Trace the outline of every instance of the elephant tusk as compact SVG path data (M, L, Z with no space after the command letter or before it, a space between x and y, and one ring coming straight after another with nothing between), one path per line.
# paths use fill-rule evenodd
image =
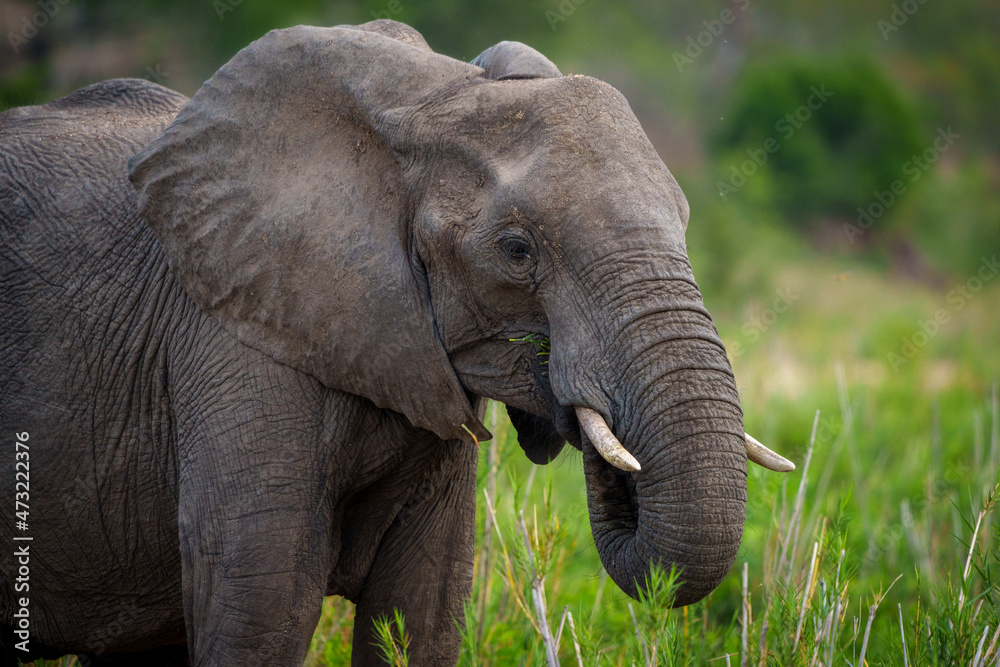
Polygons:
M745 434L747 459L767 469L777 472L790 472L796 469L794 463L769 449L758 441L748 434Z
M602 416L594 410L584 407L576 406L575 411L581 426L588 438L603 458L610 464L619 469L631 472L642 470L640 464L621 444L610 430Z

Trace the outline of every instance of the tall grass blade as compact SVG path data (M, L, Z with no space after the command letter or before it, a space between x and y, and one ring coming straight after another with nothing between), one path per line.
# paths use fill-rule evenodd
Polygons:
M744 562L742 573L742 590L743 594L742 601L742 625L741 648L741 667L747 667L748 663L747 647L748 641L748 633L750 621L750 606L748 594L748 563Z
M567 612L567 617L574 646L575 654L577 661L578 667L583 667L583 663L580 646L574 622L573 616L571 612Z
M802 475L798 489L792 516L789 521L776 573L780 575L787 563L788 571L785 582L787 586L791 585L794 564L795 546L799 532L799 521L802 511L808 479L808 472L814 448L820 413L818 409L815 414L808 449L803 466ZM791 557L787 556L791 548Z
M559 667L557 647L548 623L544 587L544 583L538 575L535 565L535 557L524 521L523 512L519 514L519 527L522 533L527 553L530 569L532 597L537 621L537 629L543 640L546 651L547 660L550 667Z
M800 639L803 625L805 620L805 616L811 595L813 577L815 572L818 547L818 542L814 542L809 571L808 572L806 586L804 590L798 623L792 648L792 652L794 653Z
M646 667L650 667L650 659L645 641L642 636L640 628L636 618L633 606L631 602L629 602L628 607L633 623L635 633L638 643L642 650Z
M908 667L908 658L904 627L901 604L897 603L901 639L903 656L903 661L904 667Z

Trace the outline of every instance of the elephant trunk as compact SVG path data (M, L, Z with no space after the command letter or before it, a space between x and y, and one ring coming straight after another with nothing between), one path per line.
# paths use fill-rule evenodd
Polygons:
M670 311L656 311L636 319L617 332L615 349L602 350L603 358L610 360L600 374L609 373L599 384L615 389L605 392L612 404L605 407L614 436L641 462L641 470L628 473L611 466L597 451L583 428L581 432L590 519L595 542L605 568L620 588L634 598L653 564L679 567L682 584L674 599L677 606L693 603L711 592L726 575L738 552L745 514L747 462L742 417L733 374L712 323L700 303L696 307Z

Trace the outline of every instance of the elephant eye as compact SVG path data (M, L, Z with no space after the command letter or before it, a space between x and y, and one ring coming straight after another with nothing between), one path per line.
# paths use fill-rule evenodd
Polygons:
M518 262L522 262L531 258L531 248L528 242L521 238L517 237L509 237L501 240L501 249L505 258L511 261Z

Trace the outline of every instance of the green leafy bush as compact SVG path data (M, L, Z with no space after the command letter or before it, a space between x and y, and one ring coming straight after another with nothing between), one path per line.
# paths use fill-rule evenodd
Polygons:
M724 199L739 195L776 208L796 227L808 227L824 217L856 217L857 208L870 202L876 193L887 189L893 181L904 178L904 164L927 147L914 108L889 80L867 58L853 57L836 61L817 61L787 57L753 64L742 75L720 129L709 141L720 174L716 186Z
M927 179L927 184L906 201L905 209L901 207L900 216L905 218L913 237L935 267L953 275L957 280L965 280L977 274L984 265L984 260L990 260L1000 252L1000 185L1000 171L987 160L965 160L949 172ZM983 277L995 281L990 265L986 264Z

